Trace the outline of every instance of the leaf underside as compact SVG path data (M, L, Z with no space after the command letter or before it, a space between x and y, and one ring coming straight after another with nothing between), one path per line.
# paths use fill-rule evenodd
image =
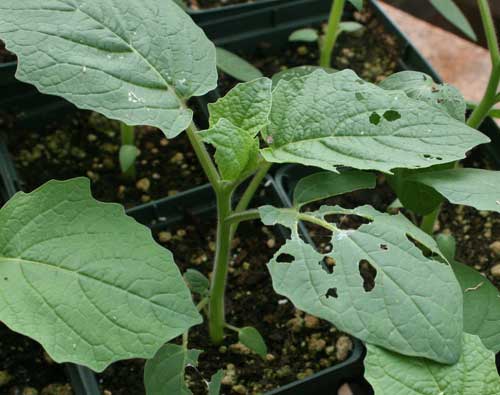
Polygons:
M351 69L331 74L318 70L308 75L288 81L281 80L273 92L273 101L269 124L264 133L265 141L271 141L270 147L261 151L265 159L272 162L293 162L335 171L337 166L343 165L359 169L371 169L389 172L394 168L421 168L462 159L468 150L479 144L489 142L488 138L481 133L452 118L446 113L421 101L411 99L403 91L388 91L363 81Z
M440 364L424 359L406 357L369 344L365 362L366 371L365 376L373 387L375 394L422 395L500 395L500 380L495 365L495 355L485 348L477 336L463 334L463 352L457 364L451 366Z
M61 96L81 108L95 110L110 118L121 120L129 125L149 125L159 127L169 137L175 137L191 123L192 112L184 107L182 101L192 96L200 96L215 88L217 79L215 48L202 31L178 5L171 1L153 0L134 1L125 0L3 0L0 4L0 36L6 43L7 48L18 55L19 62L16 77L22 81L34 84L43 93Z
M52 358L58 362L72 362L88 366L99 372L115 360L152 356L163 343L179 335L201 320L170 252L155 243L149 230L125 215L121 205L98 202L91 197L89 179L80 178L66 181L51 181L29 194L17 193L0 211L0 320L13 330L30 337L41 343Z
M443 258L434 240L416 227L402 215L392 216L380 213L368 206L350 210L334 207L323 206L317 212L307 213L324 222L325 216L335 214L360 216L371 221L355 230L336 231L331 241L332 252L321 254L299 237L297 225L298 212L288 209L278 209L265 205L260 210L263 222L268 225L280 224L292 228L292 237L275 255L268 265L276 292L290 299L297 308L329 321L340 329L360 339L407 355L424 357L445 363L453 363L458 360L461 350L462 318L462 297L460 288L449 265L427 258L409 239L415 240L432 252ZM360 268L364 262L368 264L377 271L371 289L367 288ZM333 273L329 273L322 263L326 256L334 260ZM282 254L294 257L291 263L282 262Z

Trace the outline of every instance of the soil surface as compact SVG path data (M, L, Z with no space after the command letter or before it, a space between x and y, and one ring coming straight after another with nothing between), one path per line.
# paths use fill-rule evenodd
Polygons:
M213 8L223 7L228 5L232 5L248 3L253 3L261 0L184 0L187 6L194 10L199 10Z
M315 372L344 360L349 356L352 345L351 339L338 331L330 324L295 309L287 299L279 296L273 290L266 264L282 242L274 231L256 222L242 225L234 242L232 259L230 264L226 302L227 316L231 324L239 327L255 326L267 341L268 353L265 358L259 357L237 341L237 334L228 331L223 345L219 347L207 345L207 326L203 324L190 331L189 346L206 351L201 355L198 370L188 368L187 381L195 395L207 394L202 378L209 380L211 375L221 368L225 370L223 394L257 394L310 375ZM184 226L167 229L156 234L158 241L173 252L177 263L183 272L188 268L195 268L209 277L215 248L215 236L214 221L206 222L193 222ZM101 386L114 395L143 395L142 376L143 361L137 360L114 364L100 376Z
M79 111L71 114L61 120L32 131L26 130L12 130L7 132L9 149L12 154L20 177L25 182L24 189L30 191L50 179L65 179L78 176L86 176L92 180L92 192L98 200L119 202L128 207L165 197L204 183L206 179L186 136L182 134L174 139L167 139L161 131L152 127L136 127L136 145L141 152L136 161L136 179L128 179L121 173L118 157L120 146L120 136L119 123L89 111Z
M0 394L5 395L73 395L71 388L67 381L63 366L59 364L54 363L38 343L28 338L11 331L0 322Z
M362 24L365 28L355 33L344 33L339 36L332 55L332 67L339 70L350 68L365 80L372 82L379 82L394 72L398 71L398 59L401 54L400 44L395 36L387 32L384 26L376 17L373 10L366 9L362 12L354 12L354 20ZM270 77L279 72L288 68L306 65L317 65L319 61L319 52L317 43L291 42L282 50L274 49L269 43L261 42L253 53L238 52L238 54L256 66L265 76ZM220 72L219 79L219 86L223 94L232 88L238 81ZM323 24L322 26L311 26L321 32L327 25Z
M0 64L9 62L14 61L17 59L15 55L9 51L5 49L5 45L3 41L0 40Z

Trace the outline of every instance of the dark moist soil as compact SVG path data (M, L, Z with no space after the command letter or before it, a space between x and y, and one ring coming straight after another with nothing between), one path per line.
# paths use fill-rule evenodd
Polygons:
M136 162L137 175L135 179L128 179L121 173L118 157L120 145L119 122L109 120L99 114L87 111L79 111L72 113L61 120L32 131L28 130L8 130L9 149L12 154L21 179L25 182L24 189L30 191L50 179L65 179L78 176L85 176L91 179L93 195L99 200L119 202L129 207L175 194L206 182L206 180L188 140L184 134L172 139L167 139L161 131L152 127L136 127L136 144L141 152Z
M364 25L365 29L359 32L348 34L341 34L338 39L332 57L332 67L339 70L352 69L363 79L372 82L379 82L398 70L398 60L401 54L400 44L395 36L387 31L371 9L366 9L362 12L354 12L354 20ZM253 53L238 52L241 56L258 68L265 76L270 77L279 72L288 68L306 65L317 65L319 61L319 51L316 43L309 43L291 42L282 50L274 49L269 43L261 42ZM219 72L219 85L221 92L225 94L229 90L239 81ZM325 28L326 24L319 26L310 26L320 30Z
M16 334L0 323L0 395L73 395L70 384L69 385L62 365L54 363L38 343L21 335Z
M11 62L16 60L16 56L7 50L5 49L5 45L3 41L0 40L0 64L5 63Z
M232 5L249 3L253 3L261 0L184 0L187 6L194 10L198 10L214 8L223 7L228 5Z
M189 347L206 350L201 356L198 371L188 368L187 381L195 395L206 395L206 386L201 378L209 380L212 374L221 368L225 370L223 394L257 394L310 375L347 358L352 347L351 339L338 331L328 323L296 310L290 302L273 291L266 264L282 242L280 238L274 236L275 231L256 223L242 224L233 246L233 256L230 264L226 302L227 316L231 324L241 327L246 326L255 326L267 341L268 355L264 358L259 357L237 342L237 334L228 332L223 346L218 347L207 344L207 329L204 324L190 331ZM177 263L183 272L189 268L194 268L209 276L215 247L215 235L214 222L192 222L184 226L171 228L156 234L158 241L173 252ZM114 395L144 395L142 380L143 360L115 363L100 376L101 387Z

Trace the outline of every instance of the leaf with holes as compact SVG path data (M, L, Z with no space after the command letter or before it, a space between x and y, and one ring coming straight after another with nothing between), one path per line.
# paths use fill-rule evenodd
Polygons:
M422 172L411 176L409 180L423 184L434 189L452 203L471 206L479 210L486 210L500 212L500 172L488 170L469 168L459 168L455 169L445 170L430 172Z
M222 177L224 180L233 181L238 180L243 174L253 172L256 168L258 164L259 154L259 140L246 131L234 125L229 121L222 117L215 126L199 133L203 140L213 145L216 149L215 160Z
M429 0L430 2L436 9L442 15L451 23L460 30L467 36L476 42L477 37L474 31L465 16L457 5L451 0Z
M420 395L500 395L500 380L495 365L495 355L485 348L477 336L463 334L463 352L458 362L452 366L440 364L425 359L409 358L369 344L365 364L366 369L365 376L374 389L375 394Z
M402 90L411 98L423 101L441 110L446 112L451 116L460 121L465 122L466 106L466 102L459 90L452 86L447 84L438 84L433 81L432 77L424 73L413 71L403 71L391 75L380 83L379 86L387 90Z
M185 370L187 366L197 366L199 355L203 352L199 350L191 350L187 349L182 346L173 344L165 344L156 354L154 357L146 362L144 372L144 379L146 395L191 395L192 393L188 388L185 381Z
M0 320L13 330L30 337L42 344L50 356L57 362L72 362L88 366L99 372L116 360L132 358L151 358L162 344L179 335L192 326L201 322L201 318L192 302L190 294L169 251L154 243L150 230L126 216L121 205L98 202L91 197L89 179L80 178L67 181L50 181L29 194L17 193L0 211Z
M346 171L339 174L328 172L318 172L300 179L295 187L293 197L294 206L298 207L311 202L328 198L361 189L371 189L375 188L376 182L376 178L374 174L360 171Z
M257 78L262 77L262 73L257 68L247 61L239 56L231 52L217 46L216 51L217 63L217 67L222 71L238 80L246 82L253 80Z
M352 71L346 70L332 74L319 70L308 75L288 81L281 80L273 92L273 100L269 124L263 136L271 145L261 151L267 161L280 163L291 162L314 166L333 171L340 165L361 169L370 169L389 172L394 168L422 168L463 158L468 150L475 146L490 141L485 135L454 119L444 112L421 101L409 98L404 92L385 90L362 80Z
M266 78L260 78L250 82L238 84L233 88L223 97L216 102L208 105L210 116L210 126L213 127L222 119L226 119L235 126L246 131L253 136L257 135L261 129L267 125L271 106L271 93L272 83L270 79Z
M491 282L477 271L459 262L453 262L452 267L464 293L463 295L464 303L464 331L471 334L478 335L486 347L496 353L500 352L500 292Z
M265 205L260 210L262 220L267 225L281 224L292 229L292 236L275 255L268 265L276 292L290 299L297 308L315 316L328 320L338 328L364 341L384 347L406 355L424 357L445 363L455 363L461 354L462 316L462 293L450 266L424 256L418 245L445 260L435 241L400 214L394 216L383 214L368 206L361 207L351 210L335 207L324 206L315 212L300 213L292 209L278 209ZM298 220L307 220L332 231L332 252L321 254L301 239L298 233ZM340 230L324 218L332 215L338 215L362 218L371 222L362 225L356 230ZM335 262L332 274L321 264L327 256ZM294 258L292 263L282 262L284 253Z
M194 96L200 96L215 88L217 79L215 49L213 45L180 7L171 1L144 0L139 2L131 0L116 1L112 0L3 0L0 5L0 38L4 40L8 49L18 55L19 63L16 77L22 81L32 83L43 93L61 96L81 108L95 110L110 118L117 119L131 125L149 125L159 127L169 137L175 137L191 123L192 111L185 108L184 100Z

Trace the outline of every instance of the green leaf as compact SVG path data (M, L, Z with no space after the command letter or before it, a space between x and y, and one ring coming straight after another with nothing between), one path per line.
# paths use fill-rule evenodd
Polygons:
M186 350L183 346L172 344L166 344L160 348L154 357L146 362L144 373L144 379L146 395L191 395L192 393L188 388L185 382L185 368L189 365L196 367L198 362L198 358L202 351L198 350Z
M234 181L238 179L245 173L249 173L255 170L258 164L259 156L259 140L246 131L237 127L223 117L215 126L207 130L199 132L204 141L211 144L216 148L215 159L223 180Z
M412 175L410 179L433 188L452 203L471 206L479 210L486 210L500 212L500 172L488 170L469 168L458 168L456 169L420 173Z
M363 7L363 0L348 0L358 11L362 11Z
M319 172L302 178L297 184L294 190L293 200L294 206L298 207L311 202L328 198L361 189L371 189L375 188L376 182L376 178L374 174L360 171L347 171L339 174L328 172Z
M289 81L295 78L302 77L310 74L319 69L321 69L330 74L338 72L338 70L331 68L320 67L320 66L305 65L303 66L298 66L283 70L277 73L272 76L272 84L274 88L278 83L281 80Z
M121 205L97 202L90 194L90 183L88 179L78 178L66 181L50 181L31 193L17 193L0 211L0 226L2 233L0 240L0 320L13 330L30 337L42 344L50 356L57 362L72 362L88 366L98 372L116 360L132 358L150 358L162 344L179 335L192 326L202 321L192 301L191 297L170 252L154 242L150 230L126 215Z
M339 30L340 32L353 33L361 30L365 28L364 27L363 25L357 22L349 21L345 21L347 22L341 22L339 25Z
M464 309L464 330L465 332L479 336L486 347L495 353L500 352L500 293L496 287L486 278L477 271L461 263L455 261L452 265L453 269L463 291Z
M225 95L216 102L208 105L210 114L210 126L214 127L223 117L237 127L242 129L254 136L258 134L260 130L268 124L271 105L272 96L271 92L272 84L271 80L267 78L260 78L250 82L238 84Z
M182 102L192 96L200 96L216 87L217 77L214 46L181 8L171 1L146 0L138 2L133 0L22 0L3 0L0 5L0 37L6 42L7 48L18 55L19 64L16 76L22 81L32 83L43 93L62 96L81 108L97 111L112 119L118 119L129 125L149 125L159 127L169 137L175 137L191 123L192 113Z
M477 145L490 141L486 136L449 116L445 113L423 102L409 98L402 91L388 91L363 81L353 71L347 70L331 74L318 70L308 75L288 81L281 80L273 92L273 100L269 124L264 134L266 141L270 142L270 147L261 151L267 161L280 163L291 162L318 167L335 172L337 166L343 165L359 169L370 169L388 172L394 168L421 168L462 159L468 150Z
M466 107L467 107L465 99L458 89L448 84L438 84L433 81L432 77L424 73L413 71L403 71L391 75L380 83L379 86L388 90L402 90L411 98L423 101L441 110L446 112L451 116L460 121L465 122Z
M458 362L452 366L439 364L429 360L406 357L369 344L367 345L368 351L365 361L366 372L365 376L373 388L375 394L420 395L500 395L500 380L495 365L495 355L484 347L477 336L463 334L463 352Z
M217 58L217 66L220 70L236 79L244 82L253 80L257 78L262 77L262 73L254 66L239 56L222 48L218 47L216 48Z
M224 376L224 371L221 369L211 376L211 380L208 384L208 395L220 395L221 383Z
M454 262L456 253L456 241L454 237L449 234L440 233L436 237L436 241L441 251L448 261L449 262Z
M456 5L452 0L429 0L431 4L435 7L438 12L442 15L451 23L466 35L466 36L475 41L477 41L477 37L470 24L460 9Z
M401 214L395 215L382 214L369 206L365 206L350 210L339 207L322 206L318 211L303 214L291 209L278 209L265 205L260 210L262 221L267 225L281 224L292 229L292 236L268 264L275 291L291 300L295 307L310 314L329 321L339 329L369 343L376 344L407 355L424 357L445 363L457 362L461 352L462 318L462 296L460 288L449 265L427 258L411 240L415 240L433 253L445 259L434 240L415 226ZM304 219L304 215L314 219L315 223L334 232L331 241L332 252L321 254L302 240L298 232L298 219ZM356 230L340 230L324 219L331 215L353 215L368 219L371 223L362 225ZM321 264L326 256L332 258L335 263L332 273ZM376 272L373 284L369 279L370 267ZM283 261L284 256L293 256L293 262Z
M197 270L193 269L187 269L184 275L184 279L185 279L191 291L197 293L202 296L206 296L208 295L210 283L206 276Z
M299 29L293 32L292 33L289 37L289 41L293 42L297 41L306 42L315 42L317 41L319 37L318 33L316 29L308 28L302 28L304 29Z
M135 145L121 145L119 153L119 159L121 171L124 173L128 171L134 164L136 159L140 152Z
M258 330L253 327L245 327L240 329L238 333L240 342L254 352L263 357L265 357L267 353L267 347L264 340Z

